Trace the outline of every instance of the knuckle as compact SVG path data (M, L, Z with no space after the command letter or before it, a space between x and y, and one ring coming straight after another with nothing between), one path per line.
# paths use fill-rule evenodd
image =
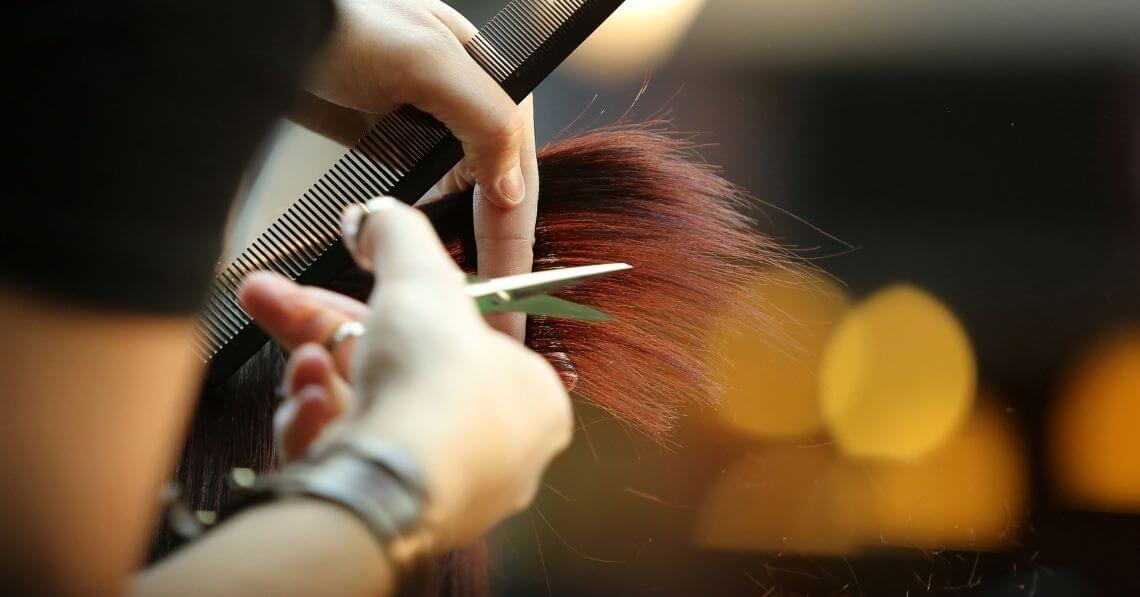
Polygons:
M391 208L384 210L380 216L370 218L367 225L374 228L376 232L381 233L386 230L398 230L405 231L411 229L415 235L422 236L437 237L429 219L421 210L404 204L398 200L393 199Z
M428 49L430 42L419 42L412 41L400 45L391 52L391 64L398 66L388 74L391 81L388 93L396 101L402 103L420 103L431 99L438 91L443 81L441 74L444 64L439 52ZM413 41L419 36L412 36ZM416 42L424 45L416 46Z
M391 283L376 296L375 307L377 324L376 328L395 341L419 345L434 345L439 351L447 347L447 354L466 359L482 358L487 350L478 326L482 324L475 311L469 318L464 313L465 307L474 312L474 303L457 291L454 296L443 286L443 282L426 284L418 281L401 281Z
M569 399L565 399L560 410L559 420L553 425L554 431L552 435L554 453L559 453L568 448L572 440L574 427L572 410Z
M429 330L435 327L437 319L430 316L444 306L434 292L430 292L421 284L411 281L393 281L383 287L378 298L378 307L381 318L386 326L390 326L394 328L416 326Z
M536 479L528 479L526 486L515 495L515 498L509 506L512 514L520 512L528 508L531 504L537 494L538 488L538 483Z
M393 52L393 62L403 66L389 74L391 82L389 86L388 95L396 102L400 104L409 104L416 103L418 99L431 93L433 84L431 78L425 71L425 67L420 65L421 57L404 56L404 52Z
M573 411L571 402L558 374L547 361L535 353L528 352L534 372L533 376L534 380L531 384L532 391L537 392L546 406L546 418L552 437L558 444L557 451L564 449L571 439L573 430Z
M475 229L474 236L478 254L486 256L492 260L522 264L530 267L534 257L535 234L533 228L528 227L525 231L513 231L493 230L489 232L481 229Z
M447 84L450 67L457 59L457 52L467 56L455 36L439 22L421 22L403 33L399 41L391 45L385 64L396 66L388 75L392 82L390 93L394 100L405 103L433 102L443 86Z
M486 136L486 140L498 147L506 149L513 149L521 144L525 125L525 120L520 110L511 103L510 109L502 112L494 119L491 127Z
M410 226L415 226L420 233L436 236L435 232L428 217L420 209L410 208L397 210L400 212L400 217L404 219L404 224Z

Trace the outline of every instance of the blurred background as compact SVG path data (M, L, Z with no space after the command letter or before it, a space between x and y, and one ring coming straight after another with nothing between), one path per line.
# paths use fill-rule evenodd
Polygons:
M776 273L741 297L713 335L724 360L709 365L725 388L720 409L692 410L669 445L659 446L584 405L575 445L553 468L535 505L493 536L493 582L500 595L979 595L1076 596L1140 594L1140 121L1140 2L992 0L629 0L535 95L539 142L612 122L631 109L633 121L665 110L678 130L700 133L704 157L759 199L757 233L772 236L806 261L793 285ZM251 206L238 220L239 235L256 229L305 189L344 151L342 147L285 123L250 185ZM786 345L755 333L760 301L776 306ZM455 0L450 3L478 24L502 7L499 0Z

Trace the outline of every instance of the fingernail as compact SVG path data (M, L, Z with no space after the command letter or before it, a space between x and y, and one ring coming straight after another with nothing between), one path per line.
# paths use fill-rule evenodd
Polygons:
M516 204L521 203L524 198L525 192L525 185L520 166L516 165L511 169L509 173L498 180L496 186L499 196L511 204Z
M327 422L331 417L333 410L330 398L326 389L318 386L311 386L312 389L307 388L300 394L301 400L299 411L318 418L320 423Z
M291 424L297 413L300 404L295 400L285 400L280 406L274 414L274 418L273 422L275 429L280 430L287 429Z
M343 213L341 226L343 239L350 249L354 248L357 237L358 239L361 223L365 210L361 205L350 205Z
M348 207L343 214L341 228L346 249L355 259L360 267L366 270L370 270L372 266L370 257L367 253L367 247L360 247L362 229L366 226L369 218L374 214L388 210L394 207L399 202L391 197L383 196L368 200L362 205L353 205Z
M366 202L365 207L369 213L374 213L392 208L397 204L397 200L395 198L388 196L382 196L380 197L372 198Z
M366 220L366 216L392 208L397 203L396 199L386 196L369 199L363 206L358 204L347 207L343 213L341 227L344 238L353 243L358 239L361 228Z

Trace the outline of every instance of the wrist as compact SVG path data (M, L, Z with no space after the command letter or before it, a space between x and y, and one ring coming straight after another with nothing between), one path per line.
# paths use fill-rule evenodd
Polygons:
M430 552L422 522L422 513L428 498L418 478L418 470L400 452L379 442L351 439L333 443L309 459L292 463L275 473L257 478L241 486L245 491L238 508L268 502L298 501L322 502L355 518L358 524L367 530L397 571L405 573L415 568Z
M306 536L313 546L329 550L329 545L335 544L341 561L352 562L352 568L361 574L374 575L376 580L366 584L376 586L378 580L381 595L395 594L392 590L397 584L402 571L409 567L397 561L383 544L377 542L370 528L354 513L330 501L305 495L278 499L255 506L240 515L245 520L260 518L275 526L289 526L299 529L308 529L302 532L290 531L293 537Z

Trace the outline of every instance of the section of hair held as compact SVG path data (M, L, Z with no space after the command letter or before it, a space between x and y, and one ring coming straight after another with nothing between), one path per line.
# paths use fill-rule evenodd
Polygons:
M715 382L705 375L709 339L705 336L715 318L761 265L777 262L784 253L756 230L746 211L750 198L697 156L692 143L661 131L663 126L651 123L607 128L545 146L539 153L541 189L534 252L536 270L618 261L632 264L632 271L564 290L558 296L607 311L615 317L603 323L532 317L527 328L527 344L550 361L579 398L591 401L657 440L663 440L675 421L680 407L688 402L707 403L715 393ZM476 264L470 192L424 207L459 264L469 272Z

